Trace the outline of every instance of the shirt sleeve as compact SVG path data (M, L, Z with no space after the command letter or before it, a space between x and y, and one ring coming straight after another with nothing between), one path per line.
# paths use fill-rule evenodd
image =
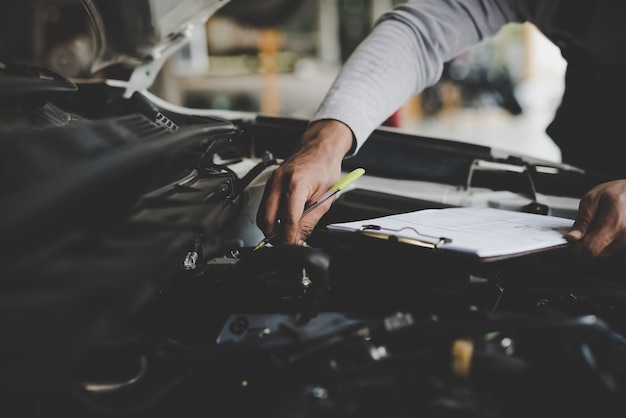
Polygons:
M353 131L355 142L352 155L358 151L372 132L411 97L439 80L443 70L443 64L486 37L493 36L505 23L518 20L512 0L416 0L399 6L381 17L370 34L358 47L344 65L311 121L326 119L335 119L344 123Z

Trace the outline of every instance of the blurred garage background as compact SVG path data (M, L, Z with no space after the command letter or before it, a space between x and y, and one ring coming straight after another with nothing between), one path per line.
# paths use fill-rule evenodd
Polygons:
M402 1L392 0L230 0L204 23L195 26L191 42L166 60L155 80L150 79L150 91L170 102L193 108L237 110L306 118L313 114L342 65L362 39L368 34L377 18ZM394 128L407 130L414 134L472 142L553 161L560 161L560 153L544 131L559 103L562 92L565 63L558 50L531 25L512 25L504 28L498 35L463 53L447 64L440 82L407 102L385 123ZM126 78L129 69L113 65L94 75L91 70L99 44L90 33L89 20L81 3L89 4L88 0L24 0L5 3L5 12L0 17L0 30L5 36L0 39L0 51L16 62L26 62L52 69L68 77ZM153 39L142 39L141 27L146 24L135 11L143 2L110 0L118 3L124 15L106 16L115 22L125 20L127 32L109 33L114 55L104 55L105 59L140 56ZM178 3L183 8L194 3Z
M153 92L174 103L191 107L240 110L307 118L313 114L342 64L370 30L377 17L401 1L395 0L339 0L269 1L262 6L241 7L241 1L236 0L228 4L207 22L206 27L197 30L192 43L174 56L165 66L153 88ZM560 153L544 131L559 103L562 92L565 63L558 50L530 24L505 27L497 36L462 54L447 65L441 82L410 100L388 121L387 125L424 135L471 142L555 161L560 161Z

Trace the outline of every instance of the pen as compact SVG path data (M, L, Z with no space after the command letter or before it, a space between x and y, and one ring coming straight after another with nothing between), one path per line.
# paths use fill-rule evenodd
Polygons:
M310 204L305 206L302 216L306 215L308 213L351 184L364 174L365 170L362 168L355 169L345 176L330 189ZM276 236L278 232L274 230L274 232L259 242L253 251L260 249Z

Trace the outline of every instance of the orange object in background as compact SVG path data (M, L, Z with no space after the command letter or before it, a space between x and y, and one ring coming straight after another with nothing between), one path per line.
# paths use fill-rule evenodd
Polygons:
M278 84L278 53L281 41L281 35L279 31L275 29L265 29L260 31L259 36L259 47L260 69L262 80L261 107L261 112L275 114L279 113L281 109Z
M382 126L396 127L400 127L401 123L400 110L398 110L392 114L387 120L383 122Z

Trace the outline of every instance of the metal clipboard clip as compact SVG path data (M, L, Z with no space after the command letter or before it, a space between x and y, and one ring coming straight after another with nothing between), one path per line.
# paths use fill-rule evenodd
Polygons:
M386 228L373 224L367 224L361 226L358 231L362 234L371 237L396 241L401 243L434 249L440 248L445 244L453 242L451 238L434 236L420 233L418 230L412 227L404 227L397 229ZM410 230L422 238L413 238L395 235L394 232L399 232L405 230Z

